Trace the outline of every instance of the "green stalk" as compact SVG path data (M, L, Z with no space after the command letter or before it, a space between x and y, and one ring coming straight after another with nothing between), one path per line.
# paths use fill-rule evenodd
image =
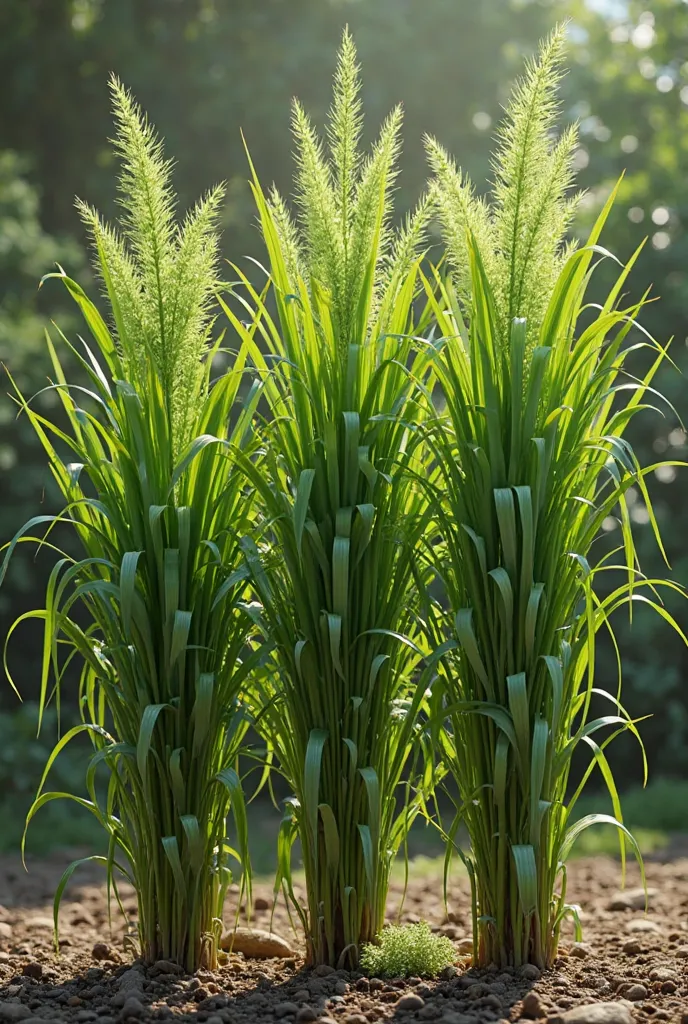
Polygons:
M450 630L455 640L441 661L439 685L434 688L434 735L457 782L471 847L468 858L474 883L475 964L552 966L563 919L577 912L565 902L565 861L574 839L591 823L608 822L618 826L622 859L628 842L639 859L638 846L624 825L617 790L604 750L621 731L639 732L618 698L595 686L595 636L619 606L639 601L648 604L684 636L658 598L658 588L681 589L669 581L645 579L638 566L625 495L635 486L645 500L660 550L661 542L645 484L650 468L641 468L624 434L629 421L650 403L652 379L666 351L647 335L632 334L645 300L623 306L620 295L638 253L622 268L602 307L583 310L596 256L609 257L597 244L615 195L609 197L583 248L566 250L561 241L575 202L568 198L575 133L568 131L551 143L563 38L561 29L546 43L515 92L499 135L494 204L480 203L446 154L431 139L428 144L436 179L433 188L452 267L452 278L426 283L442 338L434 367L445 403L427 434L435 459L435 473L427 486L437 528L428 550L446 589L446 603L436 603L427 623L438 644ZM573 813L582 785L597 766L612 797L614 816L595 815L574 824ZM622 535L618 549L593 561L595 539L615 515ZM591 758L579 789L567 798L572 754L583 743ZM627 359L641 346L651 352L652 364L642 380L631 376ZM610 713L592 718L592 699L606 698Z
M297 906L306 930L309 962L355 966L361 943L372 940L383 924L390 867L423 795L412 793L409 807L398 793L407 768L415 780L414 761L425 682L413 674L423 655L417 644L412 592L415 542L423 530L428 506L413 475L421 469L416 427L430 407L422 386L428 375L429 355L414 355L417 249L423 238L425 204L397 236L388 227L400 113L391 114L369 158L359 154L360 112L354 45L346 33L339 60L329 127L332 157L328 162L313 127L297 103L293 119L297 151L299 224L294 222L276 193L267 200L253 172L253 188L267 250L276 317L243 275L226 310L263 381L267 410L262 473L246 458L245 471L258 493L266 525L259 543L246 549L262 607L264 636L274 647L274 667L261 686L259 726L278 754L281 770L294 791L281 832L278 880L291 893L289 848L298 832L306 878L306 906ZM249 313L249 328L233 308L238 300Z
M121 235L83 204L80 209L92 236L114 326L112 331L80 287L62 272L58 275L80 308L94 340L78 349L61 336L88 384L84 387L68 383L52 339L47 338L57 390L68 422L66 432L39 413L17 392L17 401L41 439L66 505L59 517L34 517L10 543L0 577L17 542L44 542L34 531L63 521L73 526L84 551L80 560L60 552L48 584L45 608L21 617L43 619L45 632L40 714L49 700L50 675L58 694L71 659L83 660L78 697L83 722L57 741L26 822L47 802L67 796L93 813L109 837L105 862L108 884L116 889L115 871L130 879L138 894L140 952L146 963L168 958L190 971L214 963L231 858L240 860L243 886L250 884L246 856L245 808L236 766L248 723L238 703L255 659L247 645L253 622L244 600L247 581L240 541L253 525L253 499L235 462L234 451L250 456L255 446L249 427L260 389L254 386L243 404L237 400L246 352L240 351L230 374L211 384L210 367L219 347L208 345L209 307L216 281L217 239L215 224L222 191L211 192L179 226L174 219L168 167L152 129L119 83L112 82L118 129L116 145L123 162L120 188L125 214ZM54 760L75 735L86 732L95 747L85 776L89 799L47 791L46 780ZM226 839L226 818L233 810L241 850L231 852ZM69 866L54 897L56 938L60 898L75 865ZM108 775L104 799L95 781L101 764ZM70 462L64 462L55 446L68 450Z

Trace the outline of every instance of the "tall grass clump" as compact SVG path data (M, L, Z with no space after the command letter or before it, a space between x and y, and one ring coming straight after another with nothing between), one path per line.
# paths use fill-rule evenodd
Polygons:
M637 730L616 695L595 686L595 640L598 630L612 631L610 617L621 604L643 602L673 623L656 594L661 581L646 579L639 570L628 509L629 488L635 487L647 505L651 526L662 547L644 478L656 467L641 468L625 433L630 420L655 397L650 384L666 353L640 329L637 320L647 296L632 302L622 294L638 253L622 266L600 305L587 298L591 279L601 261L615 259L597 243L615 197L606 202L585 244L577 248L563 241L579 197L571 192L576 131L572 126L553 139L564 35L559 29L546 41L514 91L499 132L491 201L482 200L436 140L426 142L434 177L432 192L448 253L450 277L427 284L441 334L435 366L445 402L429 435L436 469L429 486L437 529L436 545L427 548L448 599L434 608L438 633L450 629L455 644L440 662L444 705L436 735L461 796L455 826L463 819L471 839L467 862L473 887L475 963L552 965L562 920L576 911L566 903L566 857L579 832L596 821L611 821L627 835L605 749L618 732ZM596 765L611 795L615 816L593 815L569 824L577 798ZM590 761L572 795L567 790L572 754L586 747ZM606 520L618 519L620 542L613 551L593 547ZM651 354L649 368L640 379L632 372L643 352ZM609 711L594 718L603 701Z
M418 806L418 792L398 791L418 737L416 725L425 690L411 676L421 654L414 642L411 587L415 540L423 528L424 498L410 471L417 468L416 425L429 408L421 386L429 363L426 354L412 355L418 248L424 243L425 201L397 233L390 225L401 119L399 109L390 114L368 156L359 149L362 124L358 69L353 41L346 32L339 54L325 147L298 102L294 103L293 124L297 163L295 219L276 191L265 196L254 172L253 187L268 255L276 317L270 315L261 294L243 276L226 311L250 348L268 407L261 474L245 463L264 509L265 533L247 555L262 606L265 637L274 645L276 674L266 682L260 721L293 792L280 835L278 879L291 894L290 848L298 832L306 878L306 906L296 904L305 928L310 963L356 964L361 943L373 940L383 927L390 866ZM232 305L241 297L251 316L245 327Z
M235 465L232 450L252 451L251 420L260 385L253 388L241 409L236 401L245 353L239 352L231 371L213 383L210 369L221 342L211 342L211 306L217 283L218 220L223 188L211 190L180 223L162 145L128 92L112 81L122 221L113 227L84 202L77 205L94 244L96 266L110 315L108 324L81 288L61 271L58 275L81 310L93 340L74 345L60 334L60 341L81 373L79 386L66 380L54 340L46 339L65 422L48 420L17 392L17 400L43 444L66 507L60 515L32 518L11 542L2 571L17 542L33 541L51 548L56 523L73 526L83 557L59 551L47 588L45 608L21 616L9 632L30 617L44 622L44 651L39 710L75 677L83 722L62 736L52 751L27 822L49 801L67 796L95 815L109 837L106 864L109 885L116 887L116 871L129 878L137 891L140 952L147 963L164 957L190 970L216 961L217 932L233 853L226 840L226 818L232 808L243 853L246 847L245 810L235 763L247 725L238 701L253 661L244 652L252 617L243 597L247 578L239 543L251 525L252 497ZM46 790L46 778L58 753L79 733L88 733L95 749L86 773L88 798ZM107 772L107 789L102 796L97 778L101 764ZM64 875L56 896L56 930L59 899L74 866Z

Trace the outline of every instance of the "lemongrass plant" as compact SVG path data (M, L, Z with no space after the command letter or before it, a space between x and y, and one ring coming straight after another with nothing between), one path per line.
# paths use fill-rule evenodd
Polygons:
M81 661L79 694L82 722L58 739L26 822L47 802L67 796L94 814L108 836L108 856L91 858L105 863L109 888L120 871L137 889L140 953L147 963L168 958L190 971L215 963L222 908L233 854L246 862L246 813L235 762L248 724L238 700L255 657L245 652L252 617L244 598L247 577L239 544L252 519L252 499L231 455L234 448L252 451L251 419L261 386L256 383L240 409L237 395L245 352L239 352L231 372L212 383L211 366L221 342L211 342L211 305L217 282L218 235L216 225L224 190L216 187L178 224L168 163L159 140L128 92L112 80L117 152L121 162L118 199L124 211L120 227L111 227L88 205L77 204L95 246L95 261L112 318L109 326L78 284L61 272L59 276L80 308L93 339L76 347L61 335L86 381L77 387L66 381L56 346L47 338L56 388L69 425L63 430L17 393L17 400L42 442L66 506L60 515L34 517L10 543L2 573L16 543L34 540L50 547L55 523L71 524L84 553L79 559L61 551L49 578L45 608L23 615L10 630L29 617L44 621L44 656L39 709L59 690ZM46 790L49 769L64 746L80 733L87 733L95 749L85 774L89 798ZM228 847L225 824L231 808L238 829L240 854ZM71 865L59 885L55 902L56 938L60 897L75 865ZM104 798L97 783L99 765L108 771Z
M428 550L448 599L434 606L435 625L443 640L450 629L455 645L442 658L437 696L444 695L434 735L458 784L460 802L450 835L463 819L471 841L466 858L472 883L475 963L552 965L563 918L577 913L566 901L566 856L579 832L594 822L611 821L638 851L625 826L605 747L620 731L638 732L616 695L595 686L595 638L621 604L643 601L676 626L656 595L661 581L645 579L638 567L626 496L632 486L640 492L661 545L644 478L656 467L641 468L624 433L630 420L649 403L652 379L666 352L637 328L644 301L624 302L622 292L637 253L622 268L600 306L585 297L597 263L610 256L597 242L615 196L609 196L585 244L577 249L563 241L578 199L570 194L576 131L572 126L553 142L564 34L561 28L547 40L515 89L499 132L492 203L482 200L436 141L426 142L434 177L432 191L452 270L446 282L437 277L427 284L441 336L435 367L445 402L430 436L436 471L429 485L438 534ZM594 815L573 822L576 799L596 765L611 795L615 816ZM593 545L605 521L616 516L620 526L621 546L594 559ZM591 759L572 795L567 788L572 755L582 744ZM639 380L627 364L638 349L652 352L650 368ZM609 714L592 717L601 700L609 704Z
M226 313L251 350L268 405L262 473L245 464L263 505L266 531L259 544L246 550L263 610L265 636L276 648L275 675L267 676L261 702L266 708L258 724L277 753L282 771L293 790L280 834L277 885L283 883L302 917L310 963L356 965L361 944L373 940L383 926L390 867L423 796L410 789L415 774L403 775L419 738L417 721L425 690L413 674L421 655L415 643L411 588L415 542L424 527L425 502L411 471L419 469L415 424L422 422L429 405L422 388L429 357L413 354L414 300L417 290L417 252L423 241L427 205L423 201L398 233L389 226L401 117L399 109L390 114L369 156L360 152L361 113L359 75L353 41L347 32L339 54L328 127L329 157L298 101L294 104L293 127L297 155L296 220L276 191L266 198L254 172L253 187L267 250L277 316L272 318L260 294L242 274ZM298 832L306 881L306 906L293 899L289 851ZM251 315L246 327L233 307L241 300Z

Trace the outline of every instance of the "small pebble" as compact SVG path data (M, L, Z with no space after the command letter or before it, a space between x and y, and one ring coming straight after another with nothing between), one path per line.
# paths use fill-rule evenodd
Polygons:
M298 1011L298 1005L292 1002L283 1002L275 1005L273 1009L274 1014L278 1019L289 1015L295 1015Z
M620 1002L606 1002L602 1003L587 1004L570 1009L560 1014L556 1014L547 1018L548 1024L634 1024L629 1007Z
M588 957L592 951L588 943L576 942L572 944L569 952L569 956L583 959Z
M312 1022L317 1020L317 1014L311 1006L303 1006L297 1011L296 1020L300 1024L310 1024Z
M137 1018L141 1017L144 1012L144 1007L140 1000L135 996L129 995L125 1001L121 1012L121 1016L125 1020L130 1017Z
M36 980L40 980L43 973L43 967L38 961L31 961L23 966L22 973L24 976L32 978Z
M635 940L630 940L625 942L623 946L623 952L629 955L638 955L641 951L641 947L639 943Z
M633 889L620 891L614 894L607 905L607 910L616 911L630 909L641 910L645 910L646 902L646 897L645 890L641 887ZM649 906L656 895L657 897L657 889L652 888L648 888L647 893L647 902Z
M648 993L647 989L643 984L637 983L630 986L624 993L624 997L634 1002L647 998Z
M530 991L523 997L522 1002L521 1015L531 1019L536 1020L547 1016L547 1010L543 1005L537 993Z
M677 976L676 972L664 967L658 967L650 970L649 979L652 981L658 981L662 982L667 981L677 981Z
M180 975L184 973L183 968L178 964L172 961L166 960L157 960L153 966L153 970L155 973L167 975Z
M410 993L401 997L395 1004L396 1009L400 1011L409 1011L418 1010L425 1006L425 1000L420 996L414 993Z
M656 922L648 918L637 918L629 922L627 930L634 933L653 933L658 934L662 932L661 926Z
M329 965L322 964L315 967L313 971L313 975L317 977L326 977L335 973L335 968Z
M528 981L535 981L539 980L541 973L538 967L532 964L525 964L520 968L520 972L521 977Z
M96 942L92 948L92 957L98 961L105 961L111 959L112 953L108 944L104 942Z

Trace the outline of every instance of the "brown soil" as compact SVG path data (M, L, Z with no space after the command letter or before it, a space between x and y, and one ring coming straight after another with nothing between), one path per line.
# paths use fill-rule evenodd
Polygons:
M457 943L457 965L440 980L405 979L388 982L339 971L305 971L299 955L287 960L247 960L232 954L221 968L192 977L178 975L168 963L146 970L135 958L131 940L136 904L132 890L122 889L129 922L114 914L110 932L104 886L94 872L74 876L61 910L60 957L53 954L51 928L52 896L65 862L30 862L28 875L16 859L0 858L0 1022L99 1024L140 1021L196 1021L208 1024L260 1024L264 1022L339 1024L374 1024L381 1021L468 1024L556 1017L584 1004L616 1003L620 1020L688 1022L688 858L646 865L651 907L646 917L642 906L621 906L619 865L606 857L575 861L569 867L569 895L581 905L585 944L578 946L567 930L554 969L540 976L538 969L473 971L461 949L469 936L470 913L466 880L459 878L453 888L452 908L447 915L443 904L441 880L436 870L412 875L401 920L415 921L422 917ZM301 940L292 933L284 906L277 906L272 929L302 950ZM259 909L272 900L269 885L257 885L253 895ZM251 915L255 927L268 929L271 910L255 909ZM389 917L395 916L401 895L401 884L392 886ZM626 892L639 885L637 870L630 868ZM225 919L231 920L236 908L230 896Z

